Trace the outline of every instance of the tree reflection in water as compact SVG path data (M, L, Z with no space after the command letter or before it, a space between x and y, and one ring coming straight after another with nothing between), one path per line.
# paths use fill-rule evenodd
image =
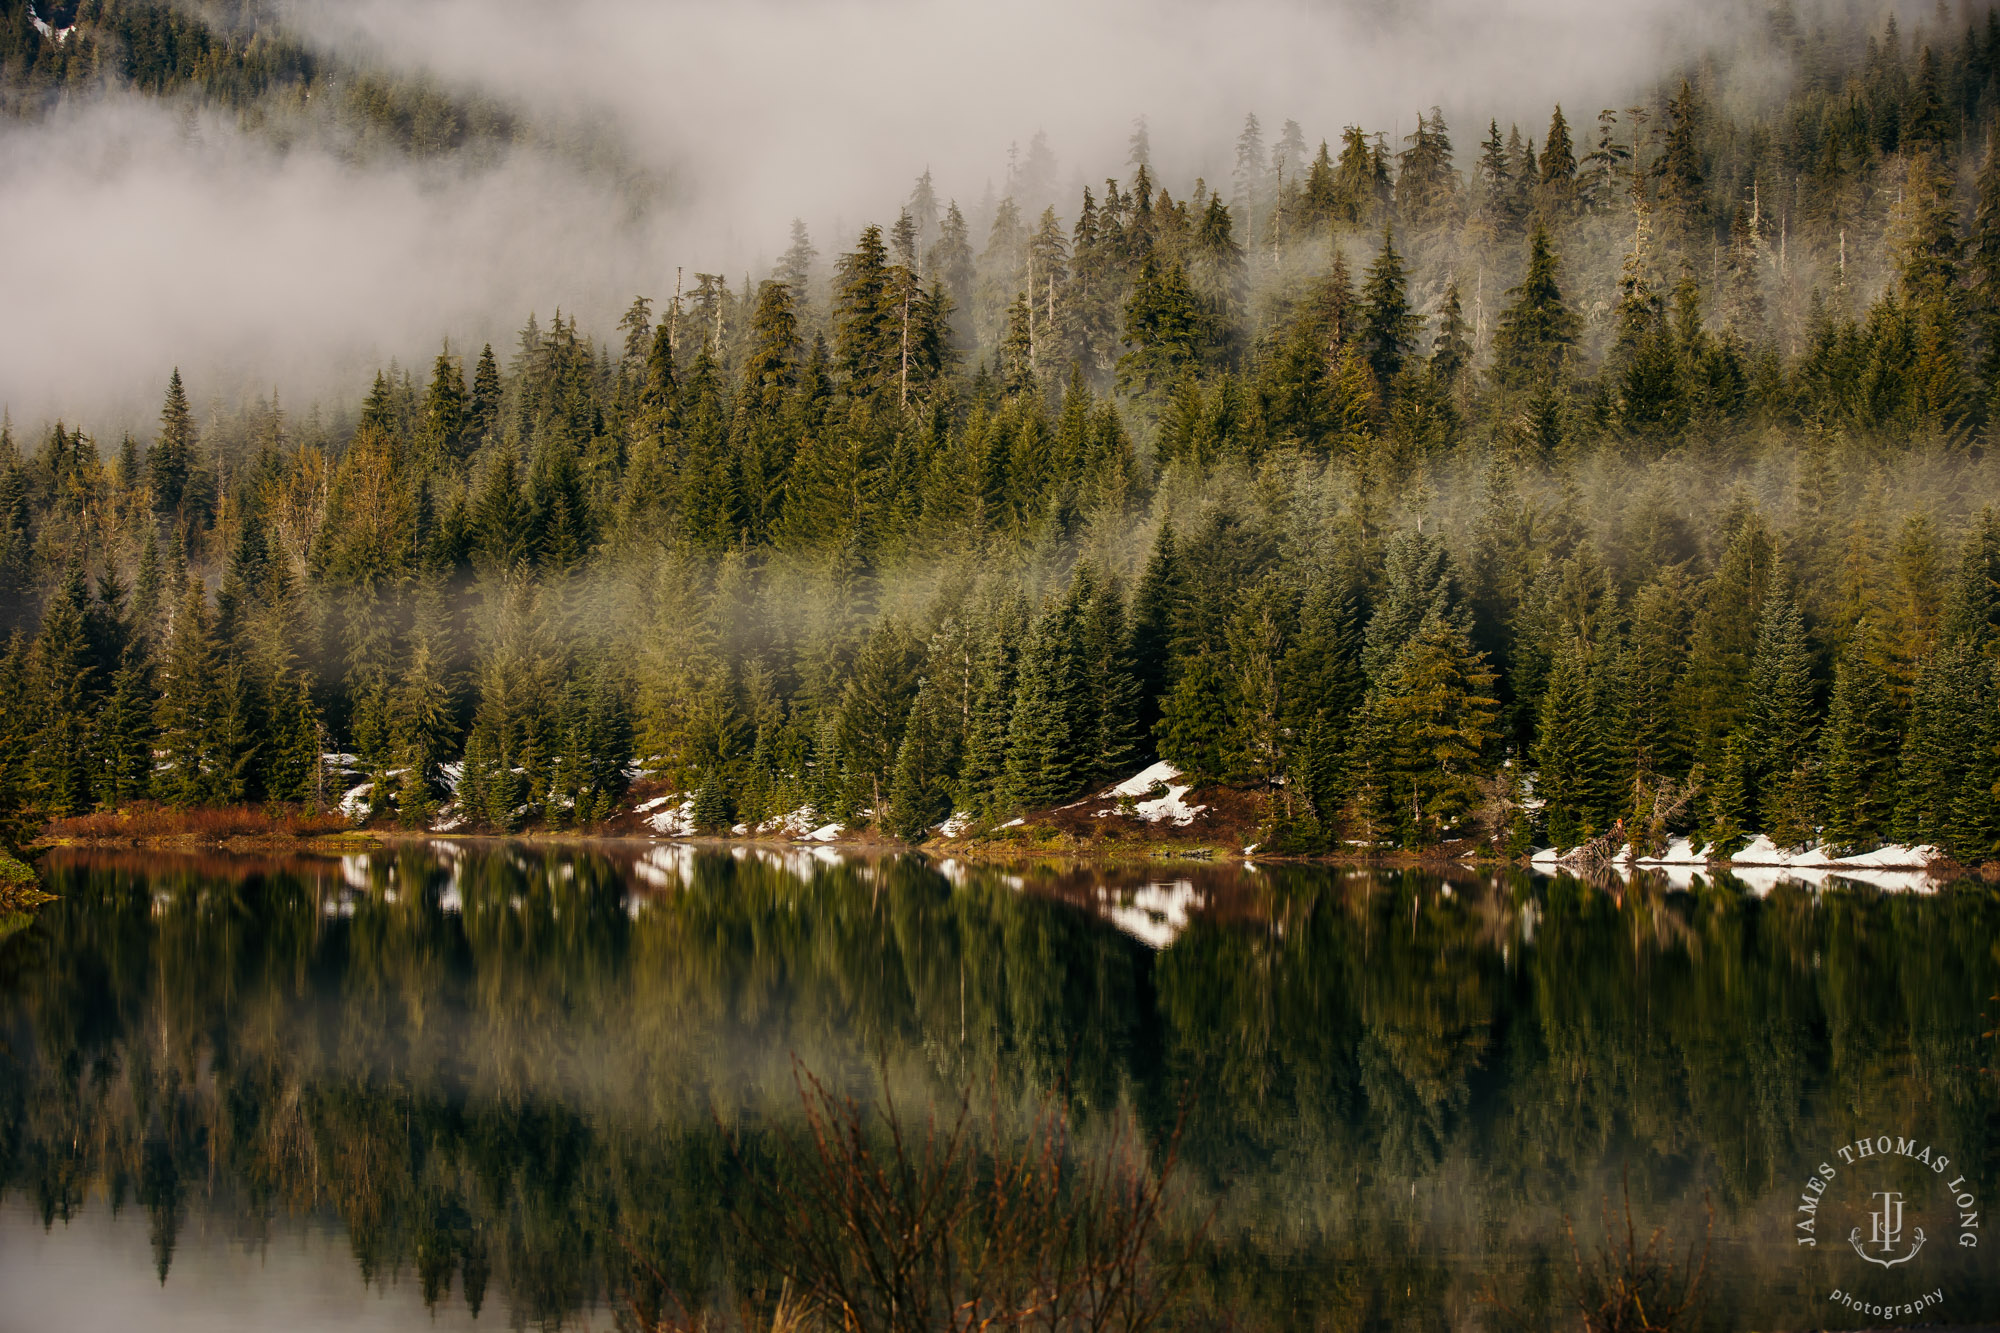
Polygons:
M1877 1125L1956 1145L1981 1195L1992 1193L1997 1102L1980 1006L2000 988L2000 899L1982 886L1914 896L1633 882L1615 893L1573 881L1302 868L979 868L923 861L605 845L413 843L366 857L258 861L58 852L43 867L60 899L0 946L0 1181L50 1224L88 1207L143 1207L163 1280L183 1221L200 1209L254 1238L326 1216L343 1226L364 1284L413 1274L428 1302L505 1303L507 1320L556 1324L589 1309L656 1311L668 1292L775 1292L765 1255L737 1241L730 1217L758 1206L730 1143L768 1162L799 1120L794 1058L842 1093L919 1108L992 1078L1022 1107L1053 1087L1079 1136L1130 1123L1155 1150L1170 1137L1186 1089L1177 1212L1206 1220L1189 1302L1247 1327L1458 1328L1480 1324L1496 1283L1552 1314L1568 1249L1562 1217L1592 1217L1626 1171L1641 1220L1687 1236L1716 1208L1708 1319L1715 1327L1824 1324L1833 1255L1799 1254L1790 1234L1793 1185L1829 1147ZM2000 1307L1993 1266L1954 1269L1948 1318Z

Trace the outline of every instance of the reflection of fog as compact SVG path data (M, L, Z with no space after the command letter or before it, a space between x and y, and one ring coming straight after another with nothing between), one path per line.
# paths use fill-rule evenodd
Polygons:
M279 1221L264 1235L243 1235L233 1219L196 1216L178 1236L171 1269L164 1283L156 1274L146 1215L129 1208L116 1215L98 1206L47 1229L27 1205L12 1201L0 1204L0 1293L4 1293L4 1323L9 1329L143 1329L151 1333L321 1333L398 1329L461 1330L494 1326L490 1311L483 1324L458 1300L427 1311L413 1274L378 1282L366 1295L358 1295L350 1247L340 1227Z
M113 1303L164 1263L176 1302L242 1257L221 1238L262 1228L324 1269L306 1278L388 1320L435 1298L443 1323L458 1317L467 1272L491 1289L489 1319L560 1319L619 1291L626 1235L662 1264L701 1276L723 1268L735 1179L717 1121L754 1136L796 1114L793 1058L864 1097L883 1080L909 1108L992 1077L1009 1099L1063 1087L1084 1133L1120 1114L1163 1136L1188 1088L1186 1207L1213 1216L1217 1281L1265 1314L1323 1302L1383 1302L1435 1326L1459 1326L1492 1275L1559 1262L1564 1214L1591 1219L1627 1164L1646 1219L1688 1233L1706 1192L1717 1201L1721 1291L1747 1321L1804 1327L1814 1316L1784 1220L1797 1156L1876 1116L1944 1141L1976 1142L1997 1107L1979 1000L2000 991L2000 901L1982 887L1917 896L1777 882L1767 895L1723 877L1643 869L1607 886L1509 873L1359 872L1274 864L989 864L848 856L823 847L410 840L364 856L257 861L60 852L43 862L60 897L0 948L0 1166L8 1206L46 1209L57 1229L32 1252L120 1270L98 1290ZM1966 1296L2000 1300L1995 1276L1971 1273Z

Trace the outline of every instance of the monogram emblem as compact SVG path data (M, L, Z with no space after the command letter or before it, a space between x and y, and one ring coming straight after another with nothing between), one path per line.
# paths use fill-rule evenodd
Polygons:
M1887 1268L1909 1261L1921 1250L1926 1238L1921 1226L1913 1229L1914 1242L1906 1253L1891 1257L1902 1239L1904 1202L1901 1192L1881 1191L1872 1195L1880 1204L1869 1214L1871 1221L1870 1235L1865 1247L1861 1237L1861 1229L1857 1226L1850 1232L1850 1243L1858 1255L1868 1262ZM1879 1253L1869 1253L1870 1248L1876 1249Z

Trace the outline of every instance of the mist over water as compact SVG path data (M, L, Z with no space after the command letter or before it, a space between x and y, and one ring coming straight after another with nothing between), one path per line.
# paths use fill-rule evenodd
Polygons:
M1783 884L1760 897L1726 878L1682 892L1644 873L1612 892L1567 878L1214 864L988 866L786 847L408 841L367 855L270 859L65 849L41 862L56 899L0 945L0 1278L8 1316L57 1311L75 1327L462 1327L481 1304L480 1326L605 1327L623 1303L631 1256L699 1291L722 1274L758 1271L731 1219L746 1197L740 1162L717 1139L725 1125L757 1145L798 1117L794 1060L865 1100L886 1086L913 1117L989 1080L1009 1099L1061 1087L1084 1143L1126 1114L1162 1143L1188 1097L1174 1226L1208 1218L1194 1300L1223 1303L1240 1329L1300 1328L1302 1311L1393 1310L1396 1326L1490 1328L1490 1293L1557 1327L1568 1215L1594 1245L1602 1200L1628 1180L1641 1233L1662 1225L1681 1251L1714 1205L1715 1243L1703 1328L1822 1328L1832 1288L1888 1291L1843 1244L1796 1245L1796 1183L1838 1145L1877 1127L1939 1145L1986 1198L1995 1175L1983 1152L1996 1103L1982 998L2000 986L1992 950L2000 899L1976 882L1926 896ZM1935 1198L1913 1195L1911 1219L1941 1238L1907 1288L1947 1287L1946 1322L1970 1322L1996 1307L2000 1272L1948 1238Z
M1534 134L1560 99L1576 124L1644 95L1678 58L1728 43L1763 20L1738 6L1645 0L1610 10L1572 0L1498 6L1445 0L1416 5L1032 0L1007 7L908 0L671 5L595 0L559 8L510 0L302 1L281 8L289 28L343 67L417 74L563 127L565 134L496 154L417 162L307 135L289 143L177 102L121 94L72 102L0 131L0 223L18 253L0 272L0 401L24 427L62 416L114 441L119 428L149 429L167 373L180 364L198 403L275 390L290 403L357 398L372 370L393 357L423 365L445 337L462 347L504 342L530 311L568 310L602 333L633 294L670 295L677 267L761 279L799 215L828 261L869 221L889 222L921 170L964 207L983 246L986 204L1010 189L1009 160L1043 132L1056 162L1021 202L1071 212L1083 185L1130 172L1128 138L1144 116L1161 181L1184 195L1198 176L1226 184L1244 112L1258 111L1269 139L1296 118L1312 145L1354 122L1400 140L1420 110L1439 104L1454 128L1462 170L1479 124L1492 115Z

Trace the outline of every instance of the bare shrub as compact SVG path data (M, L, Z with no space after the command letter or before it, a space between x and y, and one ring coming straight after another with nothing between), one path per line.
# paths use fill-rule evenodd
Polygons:
M1004 1126L997 1093L985 1115L976 1115L969 1092L913 1126L885 1092L877 1108L836 1093L813 1073L795 1070L804 1127L778 1137L762 1164L746 1167L751 1205L736 1215L740 1231L785 1281L779 1299L762 1316L744 1299L731 1317L698 1314L695 1303L670 1297L674 1315L638 1321L653 1330L834 1328L855 1333L929 1333L1013 1329L1134 1333L1154 1327L1168 1310L1202 1228L1173 1244L1161 1234L1181 1137L1178 1124L1151 1166L1129 1119L1120 1119L1100 1146L1082 1145L1056 1097L1044 1097L1024 1128ZM732 1151L740 1165L748 1157L732 1135Z

